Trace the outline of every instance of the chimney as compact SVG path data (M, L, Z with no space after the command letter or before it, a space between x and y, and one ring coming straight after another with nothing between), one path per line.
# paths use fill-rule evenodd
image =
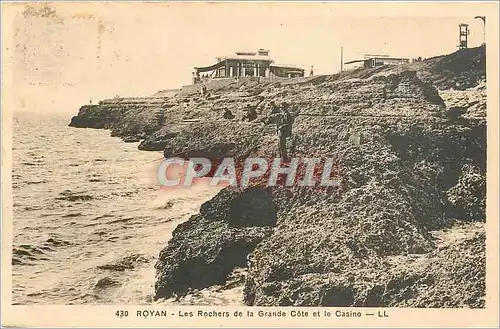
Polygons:
M258 51L258 55L261 56L268 56L270 51L265 49L259 49Z

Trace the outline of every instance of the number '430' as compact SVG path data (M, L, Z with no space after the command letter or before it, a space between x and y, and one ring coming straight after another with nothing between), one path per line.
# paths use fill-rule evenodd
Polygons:
M123 317L127 317L128 315L128 311L124 310L118 310L120 311L116 311L115 315L118 317L122 318Z

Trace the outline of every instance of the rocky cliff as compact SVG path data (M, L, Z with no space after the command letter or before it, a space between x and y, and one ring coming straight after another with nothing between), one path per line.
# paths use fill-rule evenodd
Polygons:
M333 157L338 163L338 175L342 183L340 188L327 191L296 187L291 188L254 186L245 190L226 188L202 206L199 213L177 227L157 262L156 299L179 296L215 285L224 284L235 268L247 267L243 300L248 305L466 307L484 307L485 285L485 243L486 101L484 83L484 48L477 48L405 66L355 70L331 76L320 76L269 83L237 82L212 90L208 98L190 95L162 98L122 99L105 101L96 106L84 106L72 121L71 126L112 129L112 134L131 140L141 140L140 149L164 151L166 157L173 155L244 158L248 156L275 157L277 152L270 101L288 101L295 118L293 133L293 156ZM247 107L255 107L259 117L251 122L242 120ZM223 118L224 109L229 109L237 116L231 120Z

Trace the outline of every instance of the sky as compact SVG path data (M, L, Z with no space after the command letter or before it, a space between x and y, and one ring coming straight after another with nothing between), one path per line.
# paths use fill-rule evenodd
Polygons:
M215 57L232 54L237 51L254 51L260 48L269 49L271 57L279 64L294 64L307 69L313 64L315 74L331 74L340 71L340 48L343 47L344 62L361 58L366 54L384 54L396 57L428 57L454 52L458 47L458 24L467 22L470 28L469 47L479 46L483 40L483 22L473 17L482 12L472 12L468 15L445 17L446 12L418 15L401 7L397 16L389 11L358 11L348 4L274 3L100 3L49 5L49 14L43 12L42 4L28 4L36 7L27 14L21 9L13 21L13 41L11 45L13 71L14 101L16 109L76 113L80 105L116 96L146 96L164 89L177 88L190 83L192 68L196 66L207 66L215 63Z

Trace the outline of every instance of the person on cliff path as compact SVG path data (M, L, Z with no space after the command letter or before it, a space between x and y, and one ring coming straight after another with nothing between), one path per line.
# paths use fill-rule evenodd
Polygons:
M248 120L249 122L255 120L258 116L257 112L256 111L255 107L249 104L248 104L246 108L246 113L243 118L243 120Z
M206 84L202 84L200 87L200 93L201 97L204 97L205 96L207 92L207 89L205 85Z
M163 125L165 121L165 111L164 109L160 109L157 113L156 115L157 115L158 124L160 127L163 126Z
M286 161L288 158L286 142L287 142L287 138L291 137L292 133L292 118L288 110L288 105L285 101L281 105L281 112L277 119L277 132L279 140L278 144L279 152L281 158Z
M224 111L223 118L226 119L234 119L235 117L235 115L227 108L225 108L225 113Z
M271 109L271 115L279 113L281 113L281 112L279 108L274 101L271 101L269 105Z

